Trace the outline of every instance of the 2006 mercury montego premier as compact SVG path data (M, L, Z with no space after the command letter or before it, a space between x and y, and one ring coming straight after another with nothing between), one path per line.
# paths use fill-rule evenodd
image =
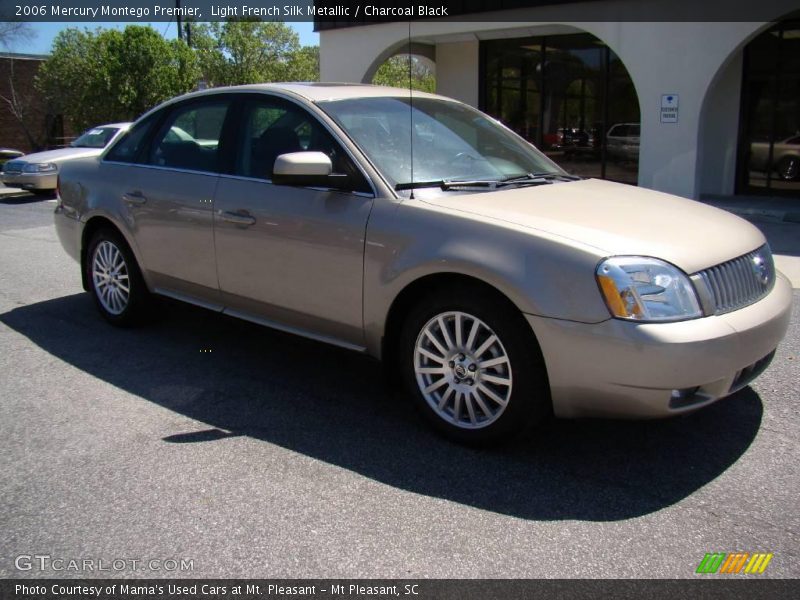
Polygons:
M766 367L788 326L792 288L774 268L770 250L759 230L734 215L679 197L605 181L572 177L521 138L478 111L448 98L383 87L329 84L270 84L208 90L172 99L140 118L129 132L100 157L66 165L62 174L55 222L63 246L81 264L84 284L107 321L124 326L137 320L153 292L383 358L402 379L424 414L443 432L466 442L501 438L543 418L551 409L558 416L663 417L699 408L742 388Z

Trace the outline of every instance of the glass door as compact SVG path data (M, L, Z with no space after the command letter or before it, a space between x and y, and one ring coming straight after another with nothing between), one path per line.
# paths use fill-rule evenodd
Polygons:
M800 196L800 21L786 21L775 26L752 41L745 49L742 95L742 116L739 158L738 185L739 193Z

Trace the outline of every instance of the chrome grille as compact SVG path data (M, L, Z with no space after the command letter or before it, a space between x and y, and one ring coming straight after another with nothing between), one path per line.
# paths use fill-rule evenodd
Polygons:
M10 161L5 163L2 170L6 173L22 173L25 163L21 161Z
M699 272L692 277L705 309L706 314L722 314L742 308L759 300L769 293L775 283L775 271L773 259L768 244L759 249L734 259Z

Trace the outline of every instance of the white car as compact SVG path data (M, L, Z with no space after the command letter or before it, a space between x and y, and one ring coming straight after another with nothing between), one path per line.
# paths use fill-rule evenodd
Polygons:
M99 156L105 148L120 135L128 130L132 123L117 123L94 127L86 131L67 147L59 149L29 154L5 163L1 178L4 185L11 187L18 187L38 193L47 193L56 189L58 172L61 164L68 161L80 158Z
M607 151L609 156L618 160L629 161L638 161L640 145L640 123L619 123L612 126L609 130L606 137L607 143Z

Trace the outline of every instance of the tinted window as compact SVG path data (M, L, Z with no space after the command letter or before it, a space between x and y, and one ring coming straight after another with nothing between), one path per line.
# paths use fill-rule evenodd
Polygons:
M106 156L106 160L122 162L135 162L137 156L142 148L151 129L153 124L157 119L157 115L153 115L135 125L117 141Z
M175 109L161 128L151 148L147 163L157 166L209 172L219 172L220 142L229 102L217 99L201 103L194 102Z
M343 173L351 176L354 191L370 191L368 184L342 148L316 118L302 108L274 97L248 101L243 121L244 127L240 139L235 170L236 174L254 178L271 179L275 160L280 154L305 151L321 151L331 158L334 173Z

